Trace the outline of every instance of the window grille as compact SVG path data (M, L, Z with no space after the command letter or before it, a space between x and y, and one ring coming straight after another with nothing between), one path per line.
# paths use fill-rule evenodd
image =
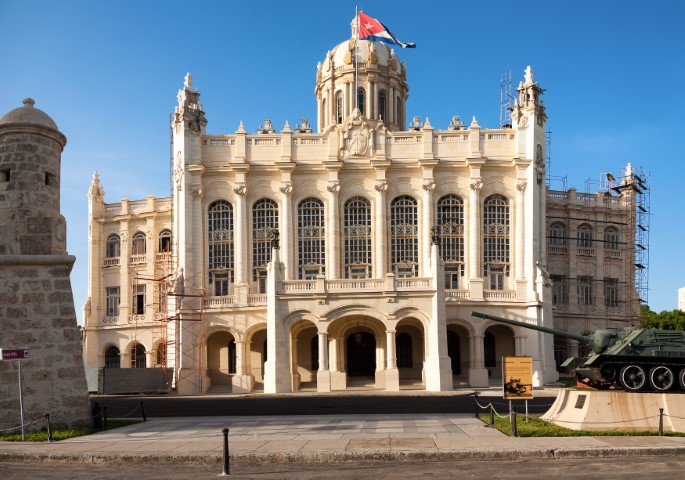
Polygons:
M114 317L119 315L120 296L120 287L106 287L106 316L110 317Z
M336 118L337 124L342 124L343 122L344 103L343 102L343 93L339 91L336 95Z
M510 252L510 213L507 199L499 194L487 198L484 205L483 218L483 262L484 276L489 279L490 288L497 290L504 289L504 278L509 276Z
M365 90L362 88L358 88L357 93L357 108L358 108L362 115L366 115L365 109L366 103L366 97Z
M619 290L618 279L614 278L604 278L604 285L605 307L619 307Z
M418 215L417 202L413 197L407 196L400 196L391 202L390 215L390 235L391 263L395 272L398 277L409 277L416 276L418 271Z
M378 94L378 111L379 119L384 121L383 122L387 121L386 120L386 95L385 91L380 91Z
M437 213L436 224L440 238L439 248L441 257L445 263L445 289L455 289L459 288L459 277L463 275L464 253L464 213L463 202L460 197L453 195L447 195L439 199L437 206Z
M589 276L578 276L577 279L577 287L578 305L585 306L589 306L594 304L593 278Z
M346 277L358 279L371 277L372 254L371 207L369 201L362 197L354 197L346 202L344 208L344 236L345 270Z
M228 295L229 283L233 284L234 254L234 243L233 210L231 204L222 199L211 204L208 210L208 265L209 283L213 285L214 296Z
M324 274L325 266L325 211L323 203L319 200L315 198L308 198L299 203L298 210L298 251L299 279L313 279L320 274Z
M552 285L552 303L555 305L564 305L568 304L568 287L567 280L564 276L553 275L550 277Z
M254 204L252 212L253 253L252 257L253 269L253 281L257 282L258 293L266 293L266 265L271 261L272 241L274 231L278 230L279 217L278 216L278 206L276 202L270 199L261 199Z

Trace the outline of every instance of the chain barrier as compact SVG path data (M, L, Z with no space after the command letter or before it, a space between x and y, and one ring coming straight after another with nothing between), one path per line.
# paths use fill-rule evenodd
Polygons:
M46 418L47 417L43 416L33 421L18 426L7 428L9 429L0 429L0 434L9 433L14 432L12 431L20 430L23 428L34 425L41 421L46 421Z
M586 421L580 421L562 420L557 418L551 418L546 421L553 422L576 424L601 425L605 424L626 423L634 422L652 419L659 418L661 415L654 415L640 418L623 420L605 421L596 421L592 422Z

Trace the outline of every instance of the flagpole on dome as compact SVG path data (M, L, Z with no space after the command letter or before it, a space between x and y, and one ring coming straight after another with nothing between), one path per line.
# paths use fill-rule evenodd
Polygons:
M355 108L358 108L358 51L359 33L360 27L358 6L355 6L355 50L354 54L355 58L355 79L354 90L353 94L355 101Z

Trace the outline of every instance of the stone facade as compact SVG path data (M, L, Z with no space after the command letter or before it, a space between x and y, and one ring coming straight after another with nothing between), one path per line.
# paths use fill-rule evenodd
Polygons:
M23 362L23 388L25 420L32 421L49 414L53 425L71 427L87 425L91 422L79 331L77 325L70 279L70 274L75 258L66 253L66 223L59 210L59 185L61 156L66 140L52 120L43 112L33 107L33 100L26 99L23 106L0 117L0 348L29 348L30 358ZM18 368L16 360L0 362L0 429L20 425L19 405Z
M512 124L499 129L483 129L474 117L468 126L457 117L443 130L418 117L406 126L407 67L388 46L350 39L332 48L318 66L315 93L318 109L316 134L305 118L292 129L287 122L279 133L267 119L253 135L241 124L233 134L209 135L199 91L187 75L173 118L173 195L169 198L107 204L97 175L89 192L90 218L89 299L85 307L86 365L112 368L166 365L174 371L174 385L179 393L198 394L219 388L235 392L259 390L270 393L310 389L322 392L361 387L392 390L408 387L440 392L461 384L480 388L501 375L502 355L532 355L535 386L557 379L552 336L471 317L472 310L553 327L551 290L547 268L547 188L545 182L545 131L547 113L530 66L525 72L512 113Z

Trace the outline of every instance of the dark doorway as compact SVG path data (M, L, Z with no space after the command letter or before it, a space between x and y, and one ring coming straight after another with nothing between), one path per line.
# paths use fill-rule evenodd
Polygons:
M460 344L460 340L459 335L451 331L447 331L448 354L451 360L451 367L453 375L461 375L461 361Z
M348 336L347 341L347 376L374 376L376 368L376 343L374 335L366 332L357 332Z

